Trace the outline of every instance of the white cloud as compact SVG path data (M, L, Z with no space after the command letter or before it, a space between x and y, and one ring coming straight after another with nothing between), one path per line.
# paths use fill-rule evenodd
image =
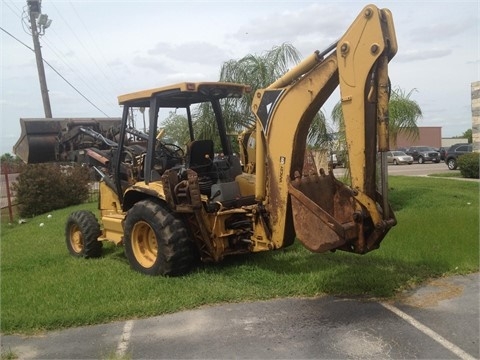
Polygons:
M404 52L399 54L395 60L399 62L409 62L421 60L436 60L450 55L454 52L450 49L416 49L412 50L408 50Z
M150 56L160 55L175 61L179 61L183 63L200 64L206 64L213 63L216 65L223 61L229 56L228 52L217 46L204 41L189 41L178 44L174 44L163 42L158 42L153 48L148 50L147 53Z

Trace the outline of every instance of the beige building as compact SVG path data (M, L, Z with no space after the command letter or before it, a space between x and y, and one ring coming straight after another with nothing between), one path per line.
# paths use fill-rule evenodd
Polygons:
M407 137L403 134L399 134L397 138L397 143L396 148L404 148L412 146L428 146L436 148L442 147L442 129L441 127L431 126L433 127L418 127L419 133L419 137L416 139L414 139Z

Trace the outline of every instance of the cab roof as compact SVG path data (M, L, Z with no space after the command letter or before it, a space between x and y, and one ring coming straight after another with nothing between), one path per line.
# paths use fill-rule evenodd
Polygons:
M246 85L236 83L218 82L184 82L166 86L140 91L118 96L118 101L120 105L127 105L133 107L150 107L150 98L156 97L157 103L162 107L186 107L192 104L211 101L212 99L231 98L238 98L250 91L250 87Z

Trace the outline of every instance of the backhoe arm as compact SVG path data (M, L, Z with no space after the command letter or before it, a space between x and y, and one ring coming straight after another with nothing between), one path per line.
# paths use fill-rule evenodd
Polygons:
M287 245L295 235L309 250L319 252L337 249L365 253L376 248L388 231L396 222L387 200L386 185L377 191L376 183L377 175L376 157L377 151L388 151L388 63L397 51L397 47L392 18L389 10L368 5L362 11L341 39L329 49L322 53L316 52L271 85L266 89L256 91L252 107L257 119L256 144L256 200L262 202L269 215L272 245L277 248ZM340 86L341 100L350 164L351 186L347 186L335 179L332 172L326 175L322 168L319 174L302 174L307 135L314 117L338 85ZM386 165L381 168L382 184L386 183Z

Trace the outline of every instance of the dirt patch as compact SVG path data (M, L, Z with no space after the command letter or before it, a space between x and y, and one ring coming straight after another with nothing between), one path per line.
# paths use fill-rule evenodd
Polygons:
M433 280L424 285L422 288L414 292L410 292L401 297L401 302L412 307L420 307L424 308L437 306L440 301L452 299L460 296L464 290L464 286L452 284L447 278Z

